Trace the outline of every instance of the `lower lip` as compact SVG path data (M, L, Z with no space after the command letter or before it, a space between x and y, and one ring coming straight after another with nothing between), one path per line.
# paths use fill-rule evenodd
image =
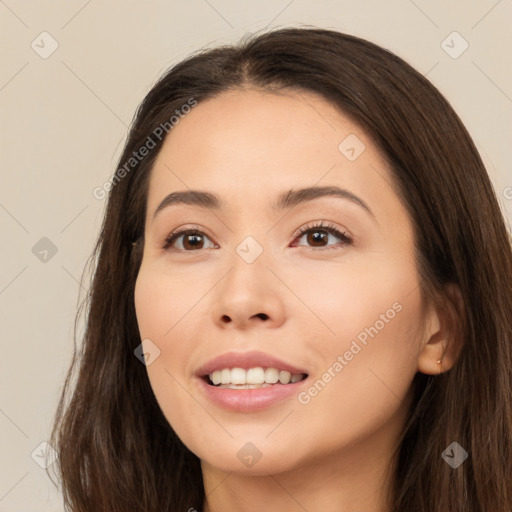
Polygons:
M232 411L241 412L253 412L262 410L297 393L308 379L307 378L292 384L276 384L269 387L265 387L256 389L233 389L217 387L209 384L202 378L198 378L201 390L206 396L210 400L219 406Z

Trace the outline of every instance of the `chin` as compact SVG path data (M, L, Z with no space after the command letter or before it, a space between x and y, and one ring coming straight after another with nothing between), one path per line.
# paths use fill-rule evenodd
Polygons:
M293 443L283 444L281 440L276 440L272 442L265 438L268 434L268 430L260 436L251 436L247 435L240 438L227 439L221 443L210 442L206 445L192 447L194 452L201 460L202 465L206 464L224 472L256 476L264 476L288 471L300 465L300 460Z
M297 466L287 460L287 454L283 453L277 458L263 455L259 460L252 465L242 463L237 457L226 457L221 460L216 460L215 458L201 459L201 464L204 465L205 463L223 472L249 476L265 476L282 473L292 470Z

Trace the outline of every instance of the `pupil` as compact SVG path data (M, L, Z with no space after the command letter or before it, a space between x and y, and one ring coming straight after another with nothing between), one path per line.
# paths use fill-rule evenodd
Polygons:
M188 243L195 247L200 243L200 239L201 237L197 235L188 235L187 240ZM192 241L192 243L191 244L191 240L196 240L194 241L196 242Z
M325 233L319 234L322 232L317 231L312 233L313 242L318 242L323 240L325 236ZM318 235L320 236L315 236Z

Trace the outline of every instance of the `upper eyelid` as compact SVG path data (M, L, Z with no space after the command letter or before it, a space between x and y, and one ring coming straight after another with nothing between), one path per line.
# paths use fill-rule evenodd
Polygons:
M341 234L345 233L352 238L350 231L343 227L338 227L329 221L328 220L326 224L318 225L327 221L311 221L303 225L295 230L290 236L298 236L303 234L311 229L327 230L328 229L335 229L341 232ZM165 238L166 239L174 235L178 235L181 236L185 234L190 231L196 231L200 233L204 234L211 238L206 229L193 225L184 225L183 227L177 228L166 235Z
M313 221L313 222L305 224L299 228L294 232L292 236L301 236L308 232L316 229L320 231L323 230L329 232L332 230L338 231L340 235L344 235L349 238L353 238L351 234L346 228L337 226L333 223L329 221Z

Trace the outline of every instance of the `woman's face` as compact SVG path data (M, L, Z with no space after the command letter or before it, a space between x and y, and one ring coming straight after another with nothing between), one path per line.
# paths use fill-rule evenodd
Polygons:
M143 258L135 289L136 312L144 350L148 355L147 372L158 403L173 429L191 451L208 464L226 471L255 474L277 473L343 454L367 453L369 457L386 456L403 426L412 378L418 370L418 356L429 335L421 312L420 283L414 255L412 224L393 187L391 171L366 134L327 101L311 93L291 92L281 95L251 90L231 91L200 103L172 129L158 156L150 178ZM195 194L183 202L171 200L168 194L193 191L215 195L219 207ZM339 195L296 191L312 187L337 187ZM183 229L193 233L179 235L166 247L168 234ZM305 379L286 384L289 369L293 375L308 374ZM233 357L206 367L211 360L228 353ZM205 375L218 370L212 377L222 384L213 386ZM241 389L244 377L253 383L253 389ZM239 357L255 351L262 358ZM312 229L298 235L299 228Z

